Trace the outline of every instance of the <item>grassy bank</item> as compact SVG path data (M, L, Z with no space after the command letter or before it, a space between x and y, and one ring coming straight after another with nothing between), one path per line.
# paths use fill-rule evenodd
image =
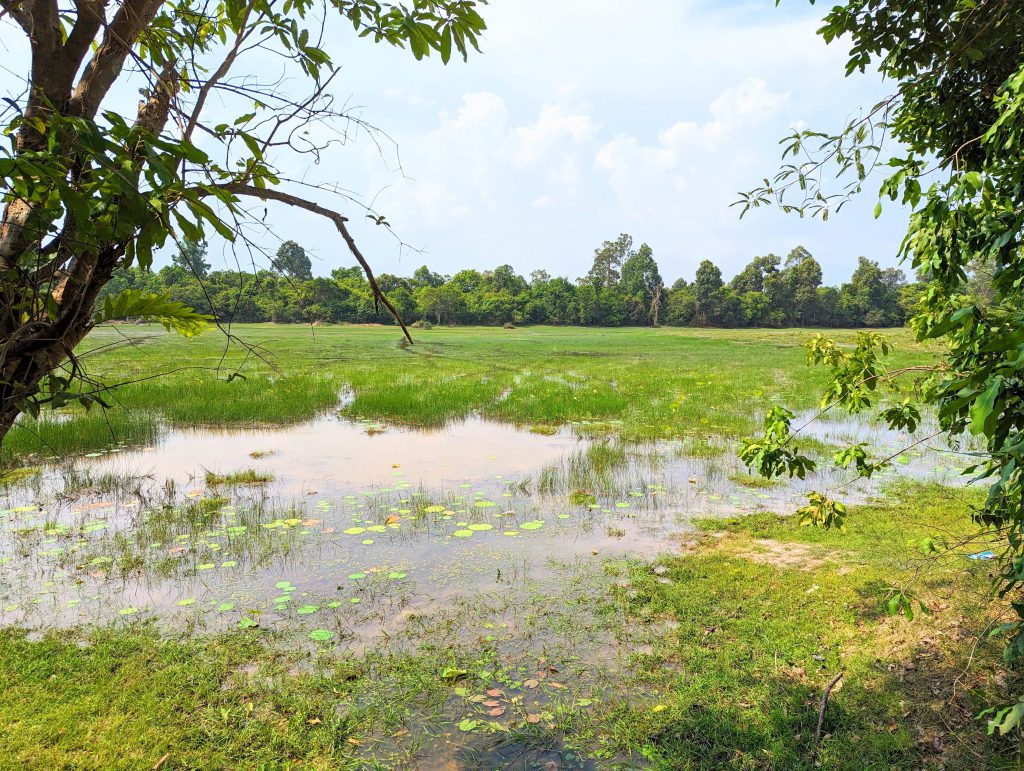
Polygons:
M346 414L430 426L477 411L498 420L541 427L569 421L618 421L615 430L626 438L736 436L750 431L767 403L782 401L797 408L816 404L825 373L806 366L802 344L814 330L733 330L526 328L522 329L464 328L416 330L414 346L406 346L395 328L250 325L231 329L245 344L231 344L217 331L189 341L151 327L100 329L87 340L80 355L92 374L107 384L125 383L107 397L113 408L87 414L67 411L67 422L26 421L8 435L0 456L8 464L28 454L59 455L86 452L120 443L135 444L151 441L161 423L177 426L279 423L306 419L338 405L342 392L348 394ZM928 357L905 330L886 331L900 352L894 361L907 364ZM838 339L852 338L854 332L830 330Z
M513 609L482 596L412 620L407 631L363 653L346 653L330 644L311 646L260 629L189 639L163 639L148 625L51 633L35 642L16 629L1 632L0 755L19 767L133 768L154 765L166 755L163 768L309 765L352 768L436 767L452 761L466 768L502 767L495 759L541 747L604 767L635 763L660 768L1011 768L1020 763L1015 744L987 737L977 712L1013 689L998 672L996 644L983 636L995 613L985 594L987 565L963 557L982 543L967 544L937 560L923 558L917 544L925 537L959 538L969 533L960 492L921 486L901 491L891 503L853 509L848 534L824 533L769 514L702 522L703 532L656 563L609 561L593 576L578 568L559 593L535 594ZM931 611L908 621L881 611L887 586L911 589ZM845 676L828 703L821 742L814 741L822 687L840 670Z

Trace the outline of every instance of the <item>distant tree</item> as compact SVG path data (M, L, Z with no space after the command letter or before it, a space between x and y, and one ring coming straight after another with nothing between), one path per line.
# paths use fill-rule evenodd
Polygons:
M819 298L817 291L822 283L822 270L820 265L804 247L798 245L787 257L784 268L785 280L788 284L787 296L792 298L792 305L786 323L803 325L816 323L820 315L818 302Z
M621 289L625 306L625 315L627 323L638 325L657 324L662 310L663 302L663 281L653 256L653 250L645 242L636 252L627 257L623 264L621 274Z
M593 264L585 279L606 289L611 289L619 281L621 268L625 261L632 253L633 238L627 234L622 234L614 241L605 241L602 246L595 251Z
M312 264L304 248L294 241L288 240L280 245L273 260L274 267L282 273L292 278L300 280L307 280L312 278Z
M756 257L738 274L730 281L730 286L741 295L750 292L765 293L765 278L778 273L781 259L773 253L765 256Z
M445 283L445 277L437 273L433 272L425 265L424 265L414 271L411 283L415 286L439 287Z
M722 289L724 285L720 269L708 260L703 260L698 268L693 286L694 320L700 326L714 325L718 319L722 300Z
M205 259L207 252L207 241L192 241L187 239L182 241L180 249L172 257L172 263L199 279L204 279L208 276L211 266Z

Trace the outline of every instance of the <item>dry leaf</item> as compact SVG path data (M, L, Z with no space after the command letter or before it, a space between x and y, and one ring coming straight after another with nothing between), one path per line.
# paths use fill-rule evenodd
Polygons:
M504 695L503 691L499 689L490 689L485 693L489 696L496 698L500 697Z
M500 706L500 702L492 699L482 702L485 707L494 708Z
M322 723L322 719L315 717L308 720L307 719L307 723L311 725L318 725Z
M539 685L539 681L535 679L528 679L523 682L523 686L528 689L536 689Z
M498 717L504 715L506 710L502 707L497 707L489 710L488 715L492 717Z
M349 737L347 740L348 743L354 746L361 746L365 743L352 737Z
M537 724L540 720L540 716L535 714L527 714L526 721L531 724Z

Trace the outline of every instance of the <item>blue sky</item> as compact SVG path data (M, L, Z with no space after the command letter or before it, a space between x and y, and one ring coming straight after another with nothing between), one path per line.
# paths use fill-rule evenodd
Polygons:
M384 214L408 249L350 208L357 237L377 271L408 274L423 263L442 273L509 263L524 274L539 268L574 278L587 271L596 246L624 231L651 245L666 280L691 276L702 259L713 259L729 278L754 256L804 245L822 262L826 282L844 281L861 254L891 266L905 226L905 213L892 207L876 222L870 193L826 223L760 209L740 221L730 202L778 167L780 139L795 125L834 130L859 108L874 104L888 90L876 75L844 78L845 46L825 46L815 34L825 9L799 0L713 3L687 0L494 0L484 11L489 27L480 54L444 67L437 59L417 63L409 54L355 39L347 25L338 24L326 45L342 68L334 93L396 141L383 152L366 138L328 152L319 165L281 161L288 176L343 186ZM261 237L272 252L279 240L294 239L307 248L319 275L352 262L331 226L311 215L271 206L267 218L271 232ZM210 261L223 263L225 244L213 242Z

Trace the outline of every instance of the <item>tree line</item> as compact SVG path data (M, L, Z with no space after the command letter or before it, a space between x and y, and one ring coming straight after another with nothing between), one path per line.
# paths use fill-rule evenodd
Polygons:
M681 278L670 286L664 285L652 248L645 243L634 249L632 236L625 234L596 248L590 272L574 281L538 269L525 278L507 264L484 272L468 268L447 277L422 266L407 277L382 273L377 282L407 323L484 325L529 324L600 326L813 327L883 327L903 325L923 292L921 284L907 282L903 272L862 257L848 282L837 287L823 285L821 264L800 245L783 258L773 254L756 257L728 282L710 260L701 261L692 282ZM278 249L270 269L247 273L210 270L204 242L185 242L169 265L155 272L130 267L115 274L104 294L116 295L126 289L168 294L171 298L224 321L295 323L395 323L386 310L375 305L373 291L360 267L338 268L328 277L314 277L309 257L301 245L289 240Z

